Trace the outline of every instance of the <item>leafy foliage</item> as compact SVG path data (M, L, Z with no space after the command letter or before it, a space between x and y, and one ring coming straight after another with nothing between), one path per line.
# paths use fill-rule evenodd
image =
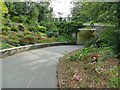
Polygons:
M17 23L21 23L22 21L20 17L19 16L15 16L12 18L12 22L13 21Z
M42 43L49 43L56 42L56 38L54 37L50 37L52 38L41 38L39 42Z
M3 43L0 45L0 49L12 48L12 46L7 43Z
M94 37L96 38L94 38L89 42L87 43L87 47L92 46L90 45L94 45L94 47L98 47L98 48L103 46L104 44L104 47L109 46L113 49L115 53L118 53L119 51L119 45L120 47L118 36L119 38L119 30L118 30L114 27L106 27L108 28L103 28L105 29L100 32L99 33L99 34Z
M74 43L74 39L70 36L66 35L60 35L62 36L58 36L57 39L58 42L68 42L73 44Z
M39 32L46 33L46 28L47 27L39 26L37 27Z
M120 79L116 78L111 78L109 81L110 84L112 88L114 88L118 87L119 83L118 84L119 81L118 80Z
M70 35L74 32L77 32L79 28L83 27L82 26L82 23L80 22L58 22L60 23L56 23L59 30L59 33L62 34L66 34Z
M84 61L82 60L88 61L86 60L90 61L94 61L94 58L92 57L96 57L96 59L101 61L112 58L115 58L116 56L113 51L110 47L106 47L98 48L88 47L90 48L85 48L80 51L76 53L68 59L71 61L74 61L79 60Z
M17 26L13 26L11 29L11 31L18 32L18 27Z
M27 28L29 29L28 30L32 32L37 32L37 28L35 26L31 26Z
M5 4L4 1L5 0L1 0L0 7L0 11L2 12L2 16L4 16L4 14L8 13L8 9Z
M21 37L20 42L21 46L22 45L34 44L36 40L36 38L32 35L28 34L30 35L26 35L23 37Z
M87 46L94 45L95 47L99 47L104 44L104 45L109 46L111 46L118 56L119 56L120 39L119 36L120 36L120 32L118 24L118 20L120 8L119 7L120 3L118 2L112 2L114 3L110 2L81 2L79 3L75 3L73 8L72 12L71 12L73 16L72 19L74 21L83 21L84 23L88 22L92 22L92 24L97 23L105 23L110 24L115 26L113 27L107 27L105 28L88 43L87 42Z
M75 3L74 6L73 11L72 9L73 20L79 20L85 22L90 22L90 21L106 23L116 24L118 19L116 15L117 14L117 10L119 3L117 2L86 2L82 3Z

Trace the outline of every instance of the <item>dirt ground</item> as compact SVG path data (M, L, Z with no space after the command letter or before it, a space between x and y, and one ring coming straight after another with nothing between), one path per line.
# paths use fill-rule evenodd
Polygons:
M77 51L74 51L66 55L60 59L60 62L58 66L58 84L60 88L112 88L111 84L109 82L111 78L118 78L118 61L117 59L113 59L105 60L101 62L94 62L92 63L84 61L86 60L82 61L79 60L75 61L71 61L70 62L69 57L73 55L78 51L80 50L75 50Z

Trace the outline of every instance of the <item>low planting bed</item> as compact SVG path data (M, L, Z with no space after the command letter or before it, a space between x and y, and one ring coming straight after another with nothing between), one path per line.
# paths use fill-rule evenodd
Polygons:
M117 58L116 60L116 56L113 52L109 47L105 47L101 48L86 48L81 50L81 49L74 51L66 55L60 59L60 62L58 66L58 84L59 88L118 88L119 84L118 75L119 62Z

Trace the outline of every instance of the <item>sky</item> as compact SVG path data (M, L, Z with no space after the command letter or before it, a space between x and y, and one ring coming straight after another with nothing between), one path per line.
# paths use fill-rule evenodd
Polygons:
M60 17L58 16L64 17L68 17L66 16L70 15L70 9L72 6L71 2L70 4L71 0L52 0L51 6L53 7L53 12L54 10L55 17ZM61 15L58 14L60 11Z

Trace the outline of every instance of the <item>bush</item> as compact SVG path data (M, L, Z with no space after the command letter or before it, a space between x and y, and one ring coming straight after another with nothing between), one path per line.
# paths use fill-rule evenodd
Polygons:
M2 28L2 34L6 34L5 35L9 32L10 28L6 26Z
M12 46L6 43L1 43L0 48L1 49L13 48L12 47Z
M26 16L22 15L20 15L20 16L22 23L25 23L27 18Z
M109 83L112 88L116 88L119 87L119 83L118 78L111 78L109 81Z
M96 57L97 59L97 60L101 61L105 60L114 59L116 58L116 56L111 48L112 47L104 47L98 48L88 47L90 48L85 48L75 54L69 58L69 60L74 61L79 60L83 60L87 61L88 59L89 62L93 61L93 57Z
M23 45L34 44L36 41L37 40L36 37L35 37L32 35L26 35L20 39L20 45Z
M73 43L74 45L75 41L72 37L73 36L64 35L60 35L62 36L58 36L57 39L58 42L66 42Z
M96 35L89 43L88 42L86 46L91 46L92 45L96 47L96 46L99 47L103 46L104 43L105 46L109 46L112 47L113 51L117 54L119 51L120 53L119 49L120 43L118 38L119 36L119 30L118 30L114 27L105 27L107 28L103 28L105 29L100 32L98 33L100 34Z
M11 45L15 46L19 46L19 40L15 39L9 39L9 42L7 42Z
M53 36L58 37L59 36L58 29L54 29L52 30L53 32Z
M31 21L27 19L26 22L26 23L30 24L31 22Z
M24 34L22 33L17 33L16 35L20 38L24 37Z
M52 38L41 38L39 42L41 43L45 43L56 42L56 38L54 37L50 37Z
M24 28L23 24L19 24L18 27L20 31L24 31L25 27Z
M8 38L5 42L11 45L15 46L19 46L19 39L20 39L17 35L16 33L10 33L8 36Z
M35 26L31 26L27 28L29 29L28 30L32 32L37 32L37 28Z
M19 23L22 23L22 19L18 16L14 16L12 19L12 21Z
M44 33L40 32L38 33L41 38L44 38L48 36Z
M73 33L77 32L79 28L82 28L83 27L81 22L59 22L57 23L56 24L57 28L58 27L60 35L62 35L68 33L66 34L71 35Z
M5 25L8 26L12 26L12 23L10 19L6 18L5 21Z
M0 35L0 37L2 40L2 42L5 42L9 40L9 37L6 35Z
M11 29L11 31L18 32L18 27L17 26L13 26Z
M33 20L31 20L30 24L31 26L35 26L37 29L38 24L39 25L37 21Z
M119 29L118 31L115 27L108 27L110 28L105 28L104 31L101 32L101 34L100 38L107 42L107 45L111 46L112 48L115 52L116 53L120 52L119 50L120 44L118 37L119 37L119 31L118 33Z
M46 27L41 26L37 26L39 27L37 28L39 32L46 33Z
M41 26L42 26L46 27L46 31L51 30L55 28L56 28L56 27L55 23L51 22L46 21L48 22L46 22L42 21L38 24Z

